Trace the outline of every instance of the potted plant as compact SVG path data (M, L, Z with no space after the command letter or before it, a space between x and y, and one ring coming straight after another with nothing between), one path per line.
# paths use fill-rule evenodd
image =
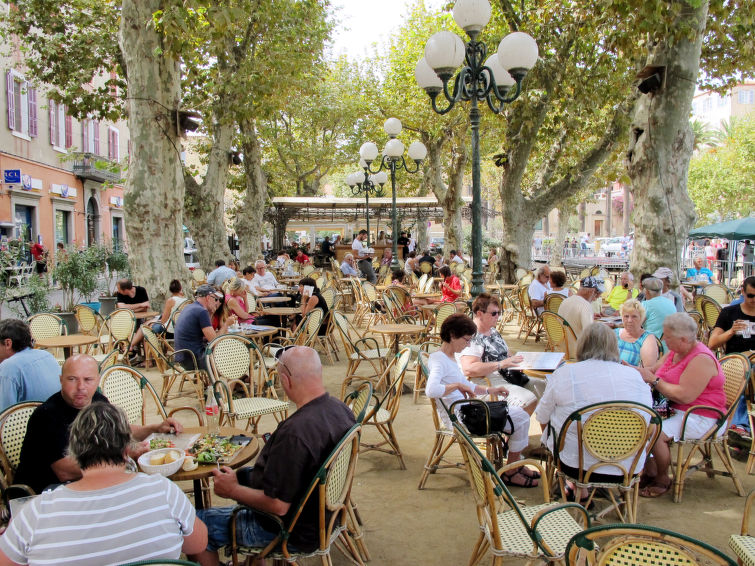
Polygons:
M90 298L95 292L97 288L97 279L104 263L101 252L97 245L82 251L73 249L67 250L67 254L60 254L53 272L53 276L59 283L63 292L62 312L57 314L63 318L67 325L69 333L77 332L77 325L73 310L79 300Z
M118 277L127 277L130 272L130 268L128 256L122 249L122 245L116 245L111 249L107 250L105 261L107 268L106 281L107 279L107 289L105 293L100 296L100 313L104 316L109 315L116 307L115 286Z

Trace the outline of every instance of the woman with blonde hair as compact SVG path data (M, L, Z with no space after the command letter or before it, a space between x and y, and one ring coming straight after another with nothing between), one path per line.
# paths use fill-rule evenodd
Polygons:
M225 302L230 313L235 314L240 322L251 322L255 316L248 312L248 307L246 303L247 286L242 279L234 278L229 282L225 296Z
M615 329L621 361L626 365L650 367L656 363L659 355L658 344L653 334L642 327L646 317L645 309L641 303L635 299L629 299L620 306L623 328Z

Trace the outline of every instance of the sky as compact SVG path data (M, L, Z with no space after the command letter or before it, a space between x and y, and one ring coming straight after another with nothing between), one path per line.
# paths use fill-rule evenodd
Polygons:
M373 44L382 45L401 24L409 13L409 6L414 4L415 0L380 0L373 2L366 0L333 0L332 4L334 8L338 24L333 34L333 53L336 57L344 52L351 60L364 59L373 53ZM442 4L442 0L425 0L425 5L429 8L438 8Z

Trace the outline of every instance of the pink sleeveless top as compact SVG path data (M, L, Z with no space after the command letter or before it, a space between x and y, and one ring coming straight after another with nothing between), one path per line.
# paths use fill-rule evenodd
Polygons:
M677 363L673 365L673 355L669 355L664 363L655 374L664 381L673 384L678 384L681 375L695 356L704 355L709 357L715 362L718 373L708 383L700 395L693 402L686 404L672 402L672 407L683 412L694 405L705 405L719 409L724 412L726 411L726 398L724 390L725 377L715 355L703 343L698 342L688 354ZM701 410L694 413L716 419L720 416L712 411Z
M226 302L228 302L230 298L235 298L239 303L241 308L247 313L248 310L245 297L241 296L234 296L229 294L225 294ZM244 322L250 321L250 319L254 319L254 316L248 313L246 318L239 317L239 321Z

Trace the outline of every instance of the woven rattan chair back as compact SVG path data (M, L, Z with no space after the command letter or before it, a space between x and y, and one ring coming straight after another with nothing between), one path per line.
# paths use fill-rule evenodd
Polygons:
M336 298L336 290L330 287L322 290L321 295L325 301L327 306L329 310L332 310L335 304Z
M721 358L719 362L725 377L724 390L726 397L726 405L729 410L729 415L733 414L733 411L745 387L750 376L751 366L749 359L743 355L730 354Z
M85 305L80 305L74 306L74 313L78 324L79 332L89 335L98 335L102 319L93 309Z
M135 329L135 316L132 310L125 309L115 309L108 317L106 321L113 341L115 342L126 341L130 341Z
M29 419L34 410L42 404L38 402L22 402L8 408L0 414L0 462L2 466L2 487L5 488L13 483L14 476L20 460L20 455Z
M304 265L300 270L300 274L304 277L305 277L311 274L315 271L315 268L311 265Z
M208 347L207 357L211 373L214 380L221 379L228 380L241 379L250 374L252 356L251 352L252 342L241 336L229 335L223 335L216 338Z
M720 284L712 284L705 287L703 291L704 295L713 299L720 305L727 304L731 302L731 295L728 289L724 285Z
M417 285L418 288L422 293L425 286L428 279L428 275L426 273L422 274L418 280Z
M253 293L247 291L246 298L247 312L253 313L258 310L256 298Z
M427 261L424 261L419 264L420 268L420 272L423 274L431 274L433 269L433 264Z
M28 322L32 338L34 339L59 337L66 334L66 327L64 321L59 317L53 314L47 313L41 313L29 317Z
M129 423L145 423L145 416L144 399L142 390L145 385L142 380L147 381L136 369L127 366L117 365L107 369L102 373L100 381L100 389L112 404L122 408L126 413Z
M545 310L555 313L558 313L559 306L563 302L565 298L563 295L556 293L552 293L547 295L545 299L544 306Z
M736 563L719 550L693 538L657 527L635 524L625 525L603 525L590 528L574 536L568 543L565 556L567 566L576 566L586 564L598 566L634 566L640 564L651 564L656 566L707 565L734 566Z
M721 307L719 303L710 297L706 296L701 296L700 302L701 314L703 315L703 319L708 330L712 330L715 326L717 320L721 310Z
M520 288L523 287L527 287L534 279L534 274L531 272L527 272L517 280L517 284Z
M574 357L575 353L570 351L569 344L576 344L577 340L573 330L564 318L553 312L546 310L541 314L542 323L546 336L548 349L552 351L560 351L565 353L565 359L571 359Z
M120 352L117 350L112 350L99 362L98 367L98 372L101 374L107 369L117 364Z
M206 282L206 275L205 271L199 268L195 268L192 272L192 279L193 283L197 286L201 284Z
M357 423L361 424L366 416L373 394L373 388L371 382L364 382L344 398L344 402L353 412Z
M311 346L317 338L320 327L323 322L324 315L322 310L318 308L315 308L307 314L306 319L302 323L306 331L301 334L299 340L296 342L306 346Z
M456 313L456 308L454 304L450 303L445 303L438 306L434 312L434 316L430 330L430 334L435 335L439 335L442 324L449 316Z
M405 374L412 357L412 352L410 348L403 348L394 358L389 364L384 373L384 381L389 384L386 392L380 400L380 407L391 413L391 419L395 418L401 398Z

